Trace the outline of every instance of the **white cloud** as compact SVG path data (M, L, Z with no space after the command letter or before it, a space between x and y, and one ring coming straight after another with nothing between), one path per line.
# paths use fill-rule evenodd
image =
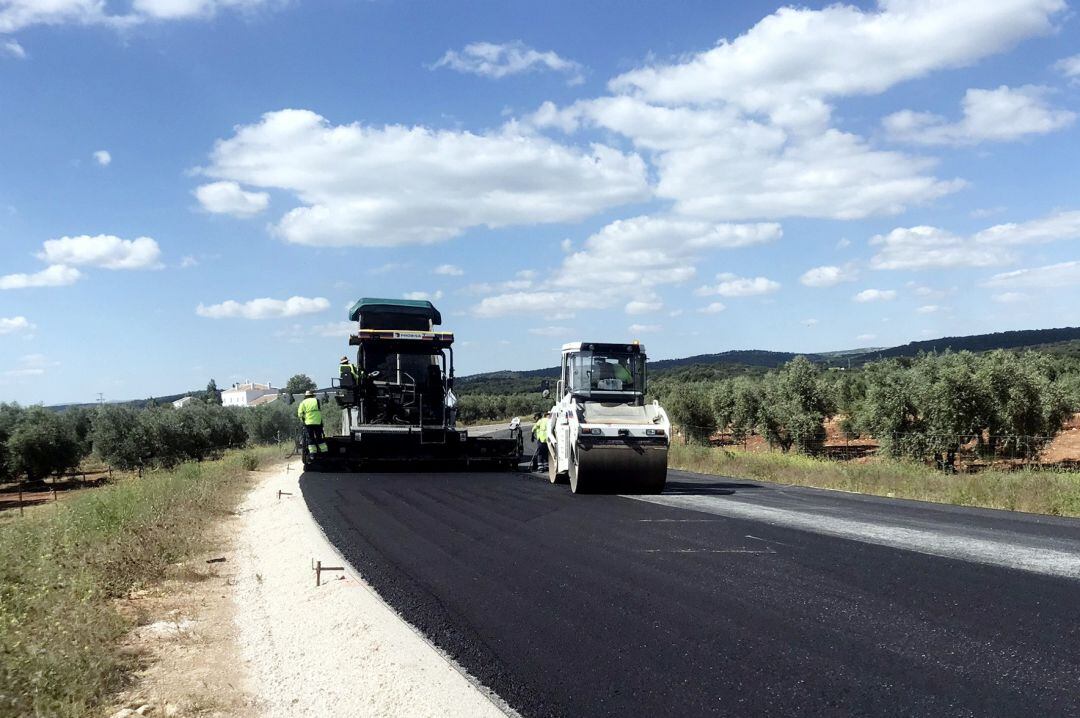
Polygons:
M652 333L662 331L662 326L655 324L638 324L636 323L629 326L628 329L629 333L633 334L644 333Z
M1013 0L991 3L980 0L881 0L867 11L851 5L833 4L819 10L783 7L734 40L723 40L711 50L626 73L608 83L615 96L579 102L561 110L548 103L526 121L534 125L573 133L585 123L625 135L638 146L653 151L659 197L672 200L674 213L716 221L744 221L798 216L845 219L900 213L909 206L930 202L966 186L963 181L932 177L933 159L874 149L865 139L830 126L833 98L873 94L940 69L960 67L1010 48L1026 38L1052 32L1054 19L1066 8L1063 0ZM990 109L994 98L975 97L976 112Z
M583 80L581 65L561 57L553 51L540 52L519 41L499 44L487 42L478 42L467 45L460 51L451 50L446 52L440 60L433 65L433 69L445 67L461 72L498 79L508 76L527 72L544 71L552 71L567 74L569 85L580 84Z
M808 270L801 276L799 281L805 286L817 288L831 287L843 282L850 282L858 279L858 272L854 265L849 264L842 266L829 265L817 267Z
M26 51L18 41L11 39L0 41L0 55L7 55L19 59L26 59Z
M310 332L314 335L324 337L335 337L344 338L356 332L357 326L356 322L346 321L339 321L330 323L322 324L311 327Z
M425 291L416 291L408 292L403 295L403 298L409 300L421 300L434 301L442 298L443 294L441 290L437 290L433 294Z
M713 302L706 306L699 309L698 311L702 313L706 313L711 314L719 313L725 310L726 306L720 302Z
M111 3L101 0L0 0L0 33L10 33L38 25L100 25L121 29L130 27L149 21L181 20L212 17L217 11L226 9L249 10L262 6L274 4L275 0L132 0L130 11L118 13L110 12Z
M329 301L323 297L310 298L295 296L285 300L261 298L242 303L232 300L217 304L207 306L200 303L196 309L196 314L203 317L215 319L230 318L255 319L266 319L298 316L324 311L330 307Z
M877 338L877 334L867 333L865 334L861 334L856 337L856 341L871 341Z
M479 317L487 318L511 315L532 316L542 315L550 319L569 318L578 310L611 307L612 299L586 292L543 291L545 292L511 292L483 298L472 310Z
M624 308L625 313L632 315L654 313L663 309L664 305L662 301L656 297L650 297L642 299L635 299L627 302Z
M599 286L641 287L686 281L695 274L695 263L702 254L712 250L738 248L765 244L779 239L783 232L778 224L718 224L670 217L645 215L612 222L587 239L583 249L566 257L553 280L555 284L568 287Z
M39 354L29 354L20 357L17 367L4 372L5 376L17 377L40 376L46 374L47 369L60 366L60 362L49 360L45 355Z
M913 288L914 294L920 297L928 299L940 299L946 297L946 292L941 290L926 286L918 285L911 281L908 286Z
M1025 301L1029 298L1026 294L1018 292L1006 292L993 295L993 300L1000 303L1016 303Z
M9 334L26 331L33 331L36 327L23 316L17 316L13 317L0 317L0 335Z
M997 206L978 208L969 212L969 216L974 219L981 219L1000 214L1006 210L1006 206L998 205Z
M926 145L957 145L974 144L984 141L1009 141L1033 134L1046 134L1066 127L1075 120L1076 114L1066 110L1052 108L1045 100L1050 88L1035 86L1026 86L1014 89L1003 85L994 90L968 89L963 101L963 119L951 124L944 118L933 114L904 110L885 117L882 124L892 139Z
M808 327L813 327L819 324L819 320L815 318L808 318L801 321L802 324Z
M741 220L762 218L811 217L847 220L902 212L908 205L924 203L960 189L965 183L959 180L941 181L924 173L933 166L934 161L893 152L873 150L858 136L832 129L808 137L788 138L771 148L741 148L717 142L691 149L668 152L657 159L660 177L657 195L674 200L675 212L715 220Z
M916 312L920 314L928 314L935 313L941 308L937 305L923 305L916 309Z
M76 268L61 265L52 265L34 274L19 273L0 276L0 290L43 287L67 286L77 281L83 276Z
M699 287L695 293L699 296L717 295L727 297L737 297L756 296L776 292L781 286L778 282L762 277L749 278L739 277L730 273L723 273L716 276L720 283L713 285Z
M1060 72L1066 77L1075 81L1080 79L1080 53L1060 60L1054 64L1054 68Z
M879 93L900 82L920 77L935 70L966 66L979 59L1005 50L1027 38L1052 32L1054 17L1067 8L1063 0L1010 0L1006 2L917 0L878 0L876 8L865 11L851 5L833 4L819 10L785 7L766 17L733 41L722 40L717 46L678 63L636 69L610 81L614 91L631 93L662 104L699 103L711 101L734 103L747 111L771 113L775 119L820 117L822 99Z
M860 303L864 303L882 301L890 301L896 298L896 292L892 290L866 289L854 295L853 300Z
M876 269L918 269L960 267L986 267L1015 262L1016 255L1009 247L1039 244L1080 238L1080 211L1064 211L1028 222L999 224L980 231L969 237L961 237L939 228L927 226L894 229L890 233L873 237L869 243L880 248L869 264Z
M1046 243L1063 240L1080 239L1080 211L1062 211L1043 218L1021 223L1006 223L993 226L977 233L973 239L977 242L996 245L1025 245Z
M284 110L265 114L257 124L238 127L233 137L216 142L209 166L200 170L206 176L250 186L292 192L302 204L280 218L275 231L288 242L322 246L386 246L443 241L475 226L496 227L581 220L601 210L650 197L643 159L596 143L587 152L509 127L487 134L399 126L368 127L357 123L337 126L307 110Z
M74 237L64 237L44 241L43 251L36 255L40 259L54 265L85 266L92 266L115 270L159 269L163 266L160 261L160 248L154 239L147 237L139 237L133 240L125 240L112 235L82 235Z
M436 267L433 271L434 274L449 276L462 276L465 272L458 266L451 264L443 264Z
M194 192L202 207L207 211L217 214L226 214L238 217L248 217L260 213L269 206L269 194L265 192L251 192L243 190L237 182L225 181L221 181L200 185Z
M124 24L126 16L108 15L103 0L27 0L3 0L0 4L0 33L12 33L34 25L91 24Z
M106 150L99 150L92 153L93 158L100 166L108 166L112 160L111 153Z
M640 147L652 151L658 178L656 195L674 201L674 213L716 221L803 216L846 219L901 212L908 205L929 201L961 188L963 181L941 181L924 173L935 164L931 159L872 149L866 141L856 135L823 126L805 134L741 115L734 107L659 107L631 97L607 97L580 102L561 110L548 102L526 121L534 126L573 132L585 123L623 134Z
M551 337L568 336L574 331L572 329L562 326L546 326L544 327L532 328L528 330L530 334L541 336Z
M149 19L162 20L182 20L211 17L221 10L230 9L248 11L263 5L270 5L275 0L133 0L133 10Z
M191 255L187 255L182 258L178 268L184 269L193 267L198 266L199 262L197 258Z
M986 287L1015 288L1054 288L1080 285L1080 261L1070 261L1039 267L1022 269L995 275L981 284Z
M700 255L713 250L754 246L777 240L782 233L779 225L770 223L754 224L719 224L662 216L639 216L610 223L587 239L582 250L566 256L543 290L536 291L538 305L554 310L559 307L548 303L548 297L559 295L550 291L551 286L566 288L565 296L581 294L587 306L609 307L619 302L643 301L642 289L664 284L676 284L693 278ZM531 282L514 288L513 300L499 296L486 299L474 309L483 316L494 316L496 311L512 312L511 307L528 305L525 291L533 286Z
M872 268L889 270L958 267L986 267L1007 263L1013 259L1012 254L1000 247L980 245L941 229L927 226L918 226L909 228L896 228L886 235L877 235L869 241L880 249L870 262Z

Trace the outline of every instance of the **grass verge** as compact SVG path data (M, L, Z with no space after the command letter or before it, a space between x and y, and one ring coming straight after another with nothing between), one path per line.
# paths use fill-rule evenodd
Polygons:
M775 452L751 452L699 446L687 446L672 444L669 465L673 468L702 473L812 487L843 490L866 494L987 508L1003 509L1062 516L1080 517L1080 474L1064 472L1026 470L1013 472L988 471L972 474L946 475L918 463L889 460L876 460L864 463L831 461L794 454Z
M120 641L131 627L115 608L114 599L161 579L169 566L205 547L204 529L233 510L247 485L246 469L282 452L275 446L229 452L222 460L184 464L172 470L146 473L142 479L126 476L109 485L27 513L26 517L0 525L0 716L85 716L108 695L120 688L133 661L119 650Z

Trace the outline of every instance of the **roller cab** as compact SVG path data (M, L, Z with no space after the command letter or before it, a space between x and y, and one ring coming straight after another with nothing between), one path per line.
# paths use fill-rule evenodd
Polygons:
M646 354L643 346L637 343L621 344L577 342L563 345L560 377L556 389L556 402L549 417L549 477L552 483L569 482L573 493L661 493L666 482L670 427L668 416L658 402L646 403Z

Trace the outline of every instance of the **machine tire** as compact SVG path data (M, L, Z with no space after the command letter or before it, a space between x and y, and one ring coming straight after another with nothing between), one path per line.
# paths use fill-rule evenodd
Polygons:
M569 481L567 472L558 472L557 467L557 454L553 450L554 446L549 442L549 451L548 468L549 482L553 484L565 484Z
M589 493L588 488L588 481L581 474L580 465L578 459L577 452L572 449L569 456L569 481L572 493L577 494L582 494Z

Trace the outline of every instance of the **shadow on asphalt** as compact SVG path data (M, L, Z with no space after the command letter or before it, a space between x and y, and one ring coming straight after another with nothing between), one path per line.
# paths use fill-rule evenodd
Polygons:
M731 495L742 489L762 489L762 485L742 482L712 482L708 483L698 482L687 482L667 480L663 494L668 495Z

